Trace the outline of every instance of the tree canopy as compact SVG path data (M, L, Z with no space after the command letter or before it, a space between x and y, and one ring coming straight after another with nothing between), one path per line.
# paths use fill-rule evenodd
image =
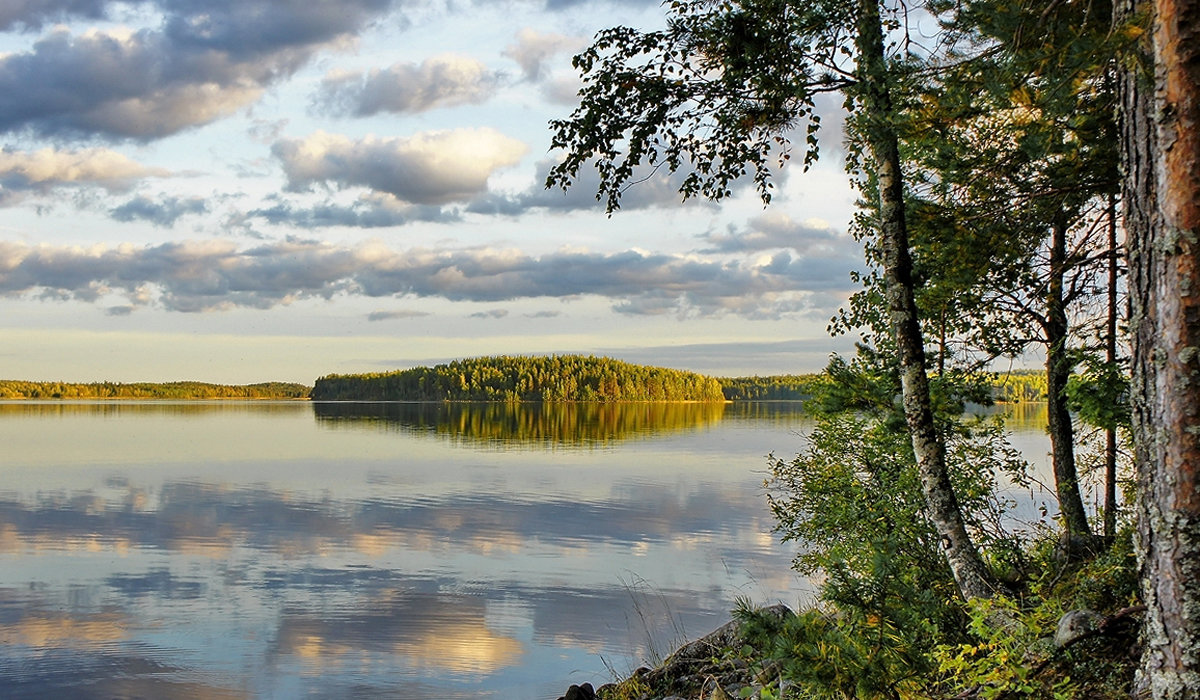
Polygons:
M350 375L329 375L316 380L312 393L313 400L433 401L723 401L725 397L718 380L692 372L633 364L607 358L573 355L548 356L499 356L463 359L430 367L421 367L393 372Z

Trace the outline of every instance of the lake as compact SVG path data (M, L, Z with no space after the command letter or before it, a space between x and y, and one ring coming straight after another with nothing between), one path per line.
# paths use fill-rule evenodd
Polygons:
M0 402L0 696L7 698L406 698L557 698L571 683L603 684L724 623L737 597L796 605L811 597L811 585L789 569L794 547L778 544L762 490L768 452L787 457L802 449L806 424L795 404L627 404L623 405L317 404L302 402ZM1040 450L1041 430L1025 427L1026 449Z

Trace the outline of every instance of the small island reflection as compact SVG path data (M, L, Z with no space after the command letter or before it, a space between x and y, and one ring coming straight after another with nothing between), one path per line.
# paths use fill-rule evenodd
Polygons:
M650 402L606 403L594 402L530 403L472 402L313 402L313 409L318 425L332 429L347 428L392 431L414 436L434 436L463 446L541 449L605 447L621 442L703 429L721 422L729 409L726 403Z

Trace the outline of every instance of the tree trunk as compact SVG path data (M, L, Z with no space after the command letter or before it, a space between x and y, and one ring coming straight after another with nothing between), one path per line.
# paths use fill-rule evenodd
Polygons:
M941 540L944 552L961 593L967 599L993 597L995 583L967 531L962 513L949 477L943 439L934 422L923 341L913 287L911 255L908 240L902 176L897 135L892 121L893 113L878 0L859 0L856 37L858 90L866 125L866 136L873 159L879 192L880 242L886 300L899 357L904 408L928 515Z
M1073 552L1076 544L1089 545L1092 536L1079 487L1074 448L1074 430L1068 404L1067 385L1073 366L1068 349L1068 322L1063 288L1066 271L1066 249L1067 227L1064 222L1056 221L1052 224L1049 266L1049 281L1046 300L1046 360L1048 395L1048 430L1051 443L1053 468L1058 501L1069 541L1066 551Z
M1118 317L1118 251L1116 209L1116 195L1109 196L1108 212L1108 248L1107 313L1105 335L1105 355L1107 364L1112 367L1117 359ZM1116 536L1116 527L1117 435L1115 426L1111 425L1105 429L1105 468L1103 534L1110 541Z
M1156 700L1192 700L1200 696L1200 357L1200 132L1200 0L1123 0L1118 18L1130 18L1135 11L1153 10L1153 91L1148 76L1130 70L1124 78L1122 135L1125 217L1130 263L1133 359L1132 393L1135 455L1138 471L1138 541L1143 597L1148 609L1144 632L1145 646L1139 680Z

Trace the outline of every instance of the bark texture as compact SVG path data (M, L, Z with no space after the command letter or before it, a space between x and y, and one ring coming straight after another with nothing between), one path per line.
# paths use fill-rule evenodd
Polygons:
M908 238L897 132L892 124L893 112L878 0L859 0L857 36L859 96L867 123L865 127L879 189L880 249L883 260L886 301L900 362L903 403L929 517L943 544L945 555L962 595L968 599L993 597L995 584L966 528L962 512L948 474L944 441L934 422L924 346L914 294L911 256Z
M1147 608L1145 648L1139 682L1157 700L1192 700L1200 697L1200 306L1200 118L1200 0L1124 0L1118 4L1118 19L1152 12L1152 32L1144 66L1154 68L1152 72L1134 66L1123 79L1122 112L1125 219L1130 259L1133 359L1133 420L1139 483L1138 540L1143 594Z

